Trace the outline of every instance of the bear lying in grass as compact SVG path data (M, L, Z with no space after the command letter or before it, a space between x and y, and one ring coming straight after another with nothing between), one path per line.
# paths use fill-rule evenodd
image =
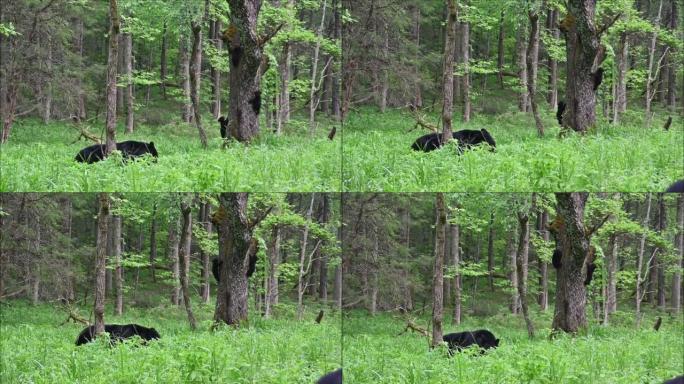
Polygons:
M109 333L110 337L110 342L112 343L130 338L136 335L147 341L154 339L159 339L160 337L159 333L153 328L149 328L136 324L116 325L118 324L105 324L105 332ZM77 346L93 341L95 331L94 325L86 328L80 333L76 341Z
M460 351L465 348L476 345L483 349L483 354L486 349L498 347L499 343L499 339L495 338L492 332L483 329L481 330L452 333L443 336L443 340L448 344L450 356L455 351Z
M465 149L469 149L473 146L483 143L488 143L492 151L496 148L496 144L493 138L485 128L480 130L464 130L453 132L453 138L458 141L459 154ZM429 152L438 149L443 145L442 140L442 133L436 132L438 133L431 133L420 137L413 143L411 148L418 151Z
M124 159L127 160L143 156L149 154L156 158L159 156L153 142L148 143L136 141L125 141L123 142L116 143L116 149L122 152ZM105 145L103 144L97 144L81 149L74 159L79 162L84 162L90 164L100 161L104 159Z

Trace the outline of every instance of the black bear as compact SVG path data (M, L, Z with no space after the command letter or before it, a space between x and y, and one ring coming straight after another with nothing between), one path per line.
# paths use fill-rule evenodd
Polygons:
M337 370L329 373L321 377L317 382L317 384L342 384L343 382L342 377L343 379L342 368Z
M684 384L684 375L682 375L666 381L662 384Z
M222 261L220 261L218 257L212 258L212 273L216 280L216 281L220 283L220 270L222 266ZM251 277L254 272L256 267L257 257L255 252L254 256L250 257L248 269L246 275L248 278Z
M477 345L484 350L486 349L498 347L499 343L499 339L495 338L492 332L483 329L481 330L452 333L443 336L443 340L448 344L450 354L452 354L454 350L459 351L473 345Z
M220 123L220 134L223 139L229 138L227 136L227 131L229 123L229 119L226 117L222 116L218 118L218 122Z
M553 253L552 260L552 265L553 265L555 269L560 269L562 265L561 258L562 260L562 253L560 249L555 249Z
M668 187L666 191L668 193L684 193L684 179L677 181Z
M593 86L593 90L596 91L602 82L603 78L604 70L603 68L598 68L596 72L592 73Z
M560 100L562 101L558 101L558 106L556 114L556 117L558 121L559 125L563 126L562 125L562 120L563 114L567 106L565 102L565 101Z
M494 139L486 129L482 129L480 130L464 130L453 132L453 138L458 140L459 153L461 153L463 149L468 149L475 145L483 143L488 143L493 151L496 146ZM438 149L442 146L442 133L437 132L435 133L431 133L420 137L412 144L411 148L418 151L429 152Z
M127 160L143 156L149 154L156 158L159 156L153 142L148 143L136 141L125 141L123 142L116 143L116 149L122 152L124 159ZM104 153L105 149L105 144L97 144L81 149L74 159L79 162L84 162L90 164L103 160L105 157Z
M596 265L593 263L589 263L587 266L587 272L586 277L584 283L585 286L589 285L591 283L593 276L593 274L596 268Z
M120 341L137 335L146 341L154 339L159 339L160 337L159 333L153 328L149 328L136 324L116 325L118 324L105 324L105 332L109 333L110 337L110 342ZM91 342L94 338L94 324L84 329L79 335L76 341L77 346Z

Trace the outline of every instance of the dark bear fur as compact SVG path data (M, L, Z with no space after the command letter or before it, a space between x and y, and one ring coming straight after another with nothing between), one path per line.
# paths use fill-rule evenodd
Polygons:
M448 344L450 355L454 351L460 351L473 345L477 345L484 350L491 348L495 348L499 346L499 339L495 338L492 332L483 329L481 330L452 333L443 336L443 340Z
M459 141L458 142L459 154L465 149L469 149L473 146L478 145L482 143L486 143L490 145L492 152L495 148L496 144L493 138L486 129L481 129L480 131L474 130L464 130L453 132L453 138ZM442 133L437 132L435 133L431 133L420 137L413 143L411 148L418 151L429 152L433 150L438 149L442 146Z
M229 119L226 117L222 116L218 118L218 122L220 123L220 134L223 139L227 139L228 137L227 135L228 131Z
M593 90L596 91L602 82L603 78L604 69L602 68L598 68L596 72L592 73L593 86Z
M562 125L562 120L563 114L567 106L565 102L561 100L561 101L558 102L558 106L556 114L556 117L558 121L559 125L563 126Z
M136 324L116 325L118 324L105 324L105 332L109 333L111 343L122 341L137 335L146 341L154 339L159 339L160 337L159 333L153 328L149 328ZM77 346L91 342L94 338L94 324L84 329L79 335L76 341Z
M552 265L553 265L555 269L560 269L562 266L562 261L561 263L562 257L562 253L560 249L555 249L553 253L552 260Z
M125 141L123 142L116 143L116 149L122 152L122 154L125 160L133 159L139 157L149 154L156 158L159 156L153 142L148 143L136 141ZM79 162L84 162L91 164L105 159L105 144L97 144L81 149L74 159Z
M222 261L220 261L218 257L212 258L212 273L218 283L220 283L220 270L222 266ZM254 272L255 272L257 259L256 252L254 256L250 257L248 269L246 273L247 278L251 277Z
M249 100L249 104L250 104L253 110L256 115L259 115L261 106L261 92L257 89L253 98Z
M662 384L684 384L684 375L682 375L666 381Z
M596 265L593 263L591 263L587 265L587 274L584 283L585 286L589 285L591 283L593 276L593 274L596 268Z
M238 47L229 47L229 52L231 60L233 67L238 67L242 57L243 52L243 48L240 46L236 46Z
M677 181L668 187L666 191L668 193L684 193L684 179Z
M320 378L317 382L317 384L341 384L343 383L343 379L342 368L337 370L329 373Z

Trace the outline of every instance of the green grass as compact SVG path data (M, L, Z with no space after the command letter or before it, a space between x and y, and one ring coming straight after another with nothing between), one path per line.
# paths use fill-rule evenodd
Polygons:
M330 126L322 123L315 138L310 138L304 133L289 133L278 137L266 132L260 139L248 146L235 142L223 150L218 124L207 117L204 124L209 137L209 150L202 149L195 126L186 125L138 126L134 134L125 136L120 125L116 140L154 141L160 157L156 163L141 161L124 164L116 157L91 165L74 162L74 158L80 149L93 143L81 141L72 144L78 132L67 123L54 122L46 125L35 119L20 120L15 125L9 142L0 148L0 160L2 167L0 174L0 191L22 192L27 191L117 191L121 192L212 191L298 192L339 190L341 182L340 140L329 141L326 136ZM92 128L92 133L100 130Z
M183 308L158 307L146 310L128 309L121 318L107 312L104 319L111 323L138 323L156 328L162 336L160 340L151 342L144 347L128 342L111 347L103 340L76 347L74 343L83 326L70 323L60 326L66 315L47 305L33 307L23 302L0 305L0 383L281 383L312 383L324 373L339 368L341 359L339 315L329 313L321 324L314 324L314 310L301 322L287 319L261 320L257 314L250 317L252 325L246 329L235 330L227 327L215 332L209 332L213 307L194 306L200 330L191 332Z
M382 114L369 108L351 113L344 127L343 156L345 160L343 170L345 191L415 192L422 191L514 192L571 191L661 191L674 181L684 176L684 119L676 115L669 133L662 130L663 121L654 121L652 129L645 129L637 117L627 116L626 124L615 127L604 122L599 124L597 129L584 136L573 133L558 139L559 129L553 111L544 110L546 137L538 138L533 120L529 115L515 112L505 112L495 115L476 114L475 119L466 124L457 120L461 115L455 114L454 130L487 128L497 142L496 153L481 147L458 156L454 145L429 153L415 152L410 147L413 141L428 131L412 130L414 120L409 114L394 110ZM434 123L439 120L434 114L429 120Z
M398 336L407 323L404 319L384 314L373 318L361 312L346 313L343 321L345 382L358 383L410 383L414 384L469 383L562 383L566 384L611 383L658 383L684 373L684 329L682 321L664 315L663 325L659 332L652 331L652 319L644 320L644 328L636 331L628 320L622 325L607 327L591 325L587 335L574 337L563 335L552 340L549 339L552 309L543 314L534 313L537 332L535 340L529 340L523 319L506 313L480 318L466 317L460 326L452 326L450 317L444 319L444 333L484 328L489 329L501 340L500 347L480 356L469 350L448 358L445 346L431 351L425 337L409 332ZM424 326L428 321L427 316L418 322Z

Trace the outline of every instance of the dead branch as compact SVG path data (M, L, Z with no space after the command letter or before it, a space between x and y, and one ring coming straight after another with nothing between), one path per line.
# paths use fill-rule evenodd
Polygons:
M429 334L427 330L423 328L418 326L411 320L407 320L407 324L403 331L398 334L397 336L403 335L405 333L409 330L416 332L427 338L429 338Z

